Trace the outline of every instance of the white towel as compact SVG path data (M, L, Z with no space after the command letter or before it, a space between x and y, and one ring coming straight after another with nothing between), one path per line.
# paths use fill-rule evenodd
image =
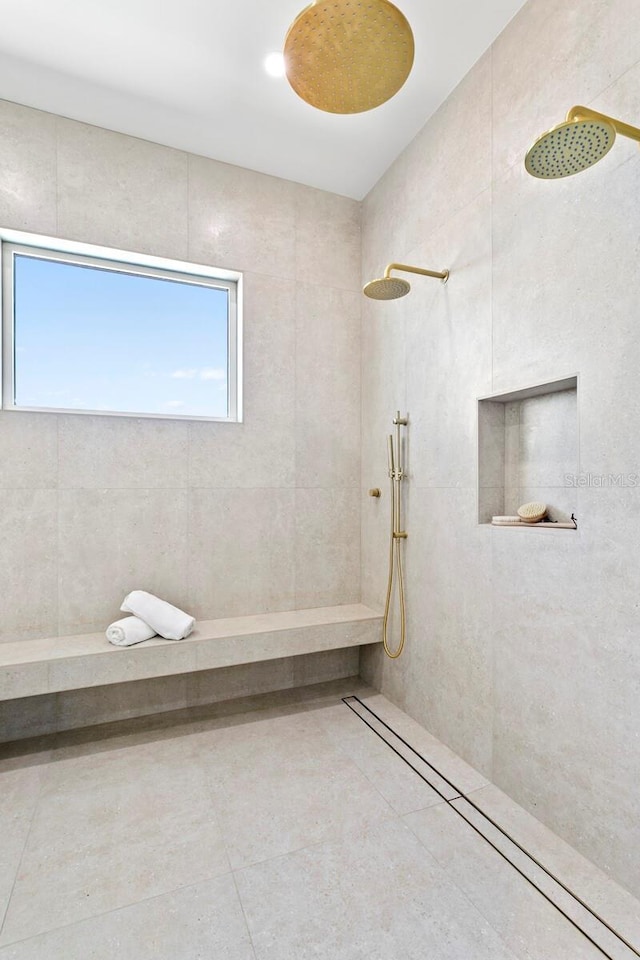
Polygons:
M142 620L135 616L129 616L121 619L111 624L106 631L106 637L112 644L127 647L144 641L156 635L155 630Z
M132 613L153 628L155 632L167 639L179 640L188 636L194 628L195 619L183 611L147 592L137 590L127 595L120 609L125 612Z

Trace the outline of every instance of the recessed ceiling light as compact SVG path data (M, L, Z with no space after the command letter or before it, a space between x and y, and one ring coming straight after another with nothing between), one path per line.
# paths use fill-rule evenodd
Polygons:
M264 59L264 68L269 75L273 77L283 77L285 73L284 55L280 52L272 52Z

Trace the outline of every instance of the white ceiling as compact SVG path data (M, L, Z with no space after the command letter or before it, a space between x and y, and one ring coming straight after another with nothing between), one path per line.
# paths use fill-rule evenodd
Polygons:
M263 59L269 52L281 49L287 28L306 0L131 0L0 0L0 97L182 149L361 199L525 2L520 0L396 0L413 27L417 56L411 76L397 96L374 111L353 116L334 116L316 110L299 100L284 79L273 79L264 72Z

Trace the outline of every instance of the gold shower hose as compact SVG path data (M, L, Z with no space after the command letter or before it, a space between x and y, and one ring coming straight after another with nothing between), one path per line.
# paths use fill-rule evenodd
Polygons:
M391 504L391 513L388 580L383 625L383 644L385 652L390 659L397 659L403 651L406 634L406 614L403 565L402 558L402 543L407 537L407 533L401 530L401 483L404 476L400 436L400 426L406 426L408 418L401 418L398 410L394 423L396 427L396 453L394 453L393 435L388 437L388 450ZM388 640L388 624L393 590L394 574L397 574L398 593L400 612L400 640L395 651L390 648Z

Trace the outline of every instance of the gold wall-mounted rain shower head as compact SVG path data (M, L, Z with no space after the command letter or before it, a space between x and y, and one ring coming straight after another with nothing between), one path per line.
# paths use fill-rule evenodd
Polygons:
M542 179L557 179L572 175L588 168L604 157L614 144L616 133L640 142L640 129L582 106L574 106L569 111L565 121L539 137L528 151L525 158L525 168L532 176Z
M397 263L391 263L385 269L383 277L372 280L364 286L363 292L368 298L379 300L391 300L400 298L408 294L411 288L409 283L403 279L389 276L392 270L413 273L439 279L446 283L450 273L446 269L439 272Z
M336 114L352 114L371 110L393 97L404 84L412 68L414 57L414 40L410 25L400 10L387 0L316 0L298 15L287 33L284 48L285 69L288 81L297 95L317 109Z

